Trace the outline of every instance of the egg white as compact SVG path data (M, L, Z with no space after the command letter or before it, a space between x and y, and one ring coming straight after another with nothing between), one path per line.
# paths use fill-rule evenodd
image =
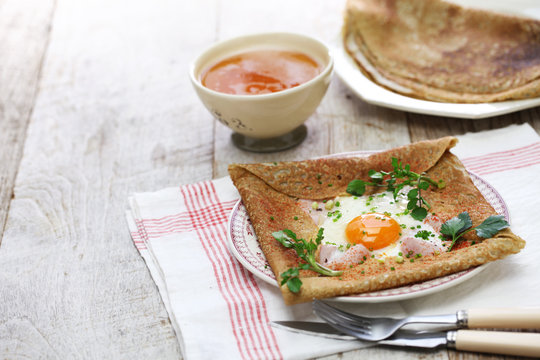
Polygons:
M348 242L345 234L345 230L349 222L360 215L370 213L377 213L384 214L396 220L401 227L400 236L397 241L383 248L371 251L370 254L377 259L383 259L387 257L391 257L400 256L402 240L407 237L412 237L420 231L424 230L428 231L432 234L427 241L440 244L439 234L432 226L425 222L416 220L410 216L407 206L408 200L406 196L408 189L404 189L402 194L398 195L396 200L391 192L384 192L371 195L357 196L340 196L333 200L334 206L329 210L325 210L326 218L319 220L322 222L319 227L324 229L324 238L322 242L324 244L336 245L340 251L344 252L352 245Z

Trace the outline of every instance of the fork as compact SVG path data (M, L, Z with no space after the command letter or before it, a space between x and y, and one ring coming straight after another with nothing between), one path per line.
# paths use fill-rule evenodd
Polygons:
M363 340L378 341L387 338L406 324L419 323L430 324L451 325L456 328L466 327L475 328L505 328L528 329L540 328L540 308L520 309L482 309L460 310L454 314L427 316L412 316L400 319L384 317L365 317L356 315L343 311L318 300L313 300L313 310L319 317L338 330Z

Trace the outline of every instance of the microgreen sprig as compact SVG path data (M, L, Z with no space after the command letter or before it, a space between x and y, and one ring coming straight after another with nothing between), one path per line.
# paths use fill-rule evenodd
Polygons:
M468 212L462 212L457 216L445 222L441 227L440 233L452 237L452 242L447 251L451 251L451 250L459 238L465 234L476 229L476 233L479 237L486 238L494 237L493 236L503 229L509 227L508 222L500 215L494 215L487 218L479 225L475 227L472 227L472 222Z
M327 268L317 263L315 257L315 253L323 238L323 228L320 228L315 241L311 240L307 241L303 239L298 239L296 235L293 231L286 229L272 233L273 237L282 244L285 248L293 248L296 252L299 258L306 262L300 264L296 267L292 267L281 274L282 280L281 285L287 284L290 291L297 294L300 290L302 283L299 277L299 270L312 270L327 276L338 276L342 274L342 271L335 271Z
M393 157L392 162L393 171L390 172L382 171L369 170L368 175L372 181L354 180L349 183L346 191L351 194L357 196L362 196L366 190L366 186L386 187L388 192L392 192L395 200L405 186L410 186L414 188L407 192L408 203L407 207L411 212L411 216L415 219L421 221L427 216L427 211L431 207L421 194L421 190L426 190L431 186L440 189L446 187L443 180L436 181L430 178L424 173L419 174L410 170L410 165L404 165L398 159Z

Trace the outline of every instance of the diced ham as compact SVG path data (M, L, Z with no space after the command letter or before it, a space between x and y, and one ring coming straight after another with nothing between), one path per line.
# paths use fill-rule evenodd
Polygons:
M319 263L324 266L335 270L342 269L351 265L355 265L365 260L369 257L369 250L364 245L358 244L351 247L344 252L340 250L337 245L321 244L319 251Z
M340 257L342 252L338 250L338 246L334 245L325 244L321 244L319 250L319 263L324 266L328 266L331 263L336 259Z
M401 246L401 250L404 256L416 256L417 254L421 254L421 256L431 256L437 253L441 253L445 251L445 250L442 246L432 242L420 238L412 237L406 237L402 242Z
M443 223L441 219L436 215L432 214L430 214L424 219L423 223L430 225L438 234L440 231L440 229Z
M299 199L296 203L300 208L310 216L317 225L322 224L327 217L328 210L324 210L324 203L317 203L317 207L315 210L313 207L313 200Z

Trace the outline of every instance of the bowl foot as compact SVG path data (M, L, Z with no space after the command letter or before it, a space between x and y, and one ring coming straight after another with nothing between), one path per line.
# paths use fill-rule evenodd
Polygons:
M289 133L278 137L262 139L251 138L238 133L233 133L231 137L234 145L243 150L252 152L265 153L281 151L291 148L301 143L306 137L307 133L307 129L305 125L301 125Z

